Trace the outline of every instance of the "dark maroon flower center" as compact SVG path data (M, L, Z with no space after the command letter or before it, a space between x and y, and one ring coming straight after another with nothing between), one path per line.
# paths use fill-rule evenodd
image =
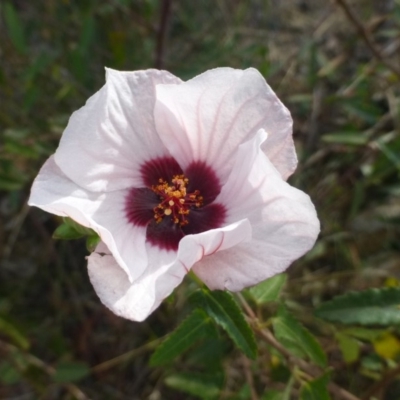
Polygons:
M183 175L174 175L170 184L160 178L158 184L151 187L152 191L160 198L161 202L153 209L154 213L154 217L157 223L161 222L164 217L171 218L173 222L181 227L187 225L189 222L188 218L191 208L198 208L202 206L203 202L203 198L200 194L199 190L195 190L192 194L187 192L187 187L189 180Z
M147 226L146 237L149 242L163 249L176 250L180 241L185 235L199 233L222 226L225 220L226 210L223 205L213 202L222 188L214 171L203 162L193 162L183 172L176 160L170 157L155 158L141 166L141 170L144 187L131 189L126 199L126 214L129 221L138 226Z

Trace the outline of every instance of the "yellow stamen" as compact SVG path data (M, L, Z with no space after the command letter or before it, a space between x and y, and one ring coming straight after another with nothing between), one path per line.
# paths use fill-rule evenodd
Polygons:
M161 178L158 180L158 184L151 187L151 188L159 197L161 201L154 209L154 217L157 223L161 222L165 216L171 216L174 223L183 226L189 223L185 216L189 214L192 207L201 207L203 204L203 198L198 190L188 194L187 191L187 187L189 180L183 175L174 175L170 185Z

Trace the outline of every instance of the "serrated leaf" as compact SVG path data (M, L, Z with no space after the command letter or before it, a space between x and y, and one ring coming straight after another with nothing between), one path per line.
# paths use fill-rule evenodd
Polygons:
M166 339L156 350L152 355L150 359L150 365L155 366L167 363L173 360L190 347L197 341L212 333L213 326L210 324L211 320L202 310L195 310L192 314L183 321Z
M328 373L312 381L305 383L302 387L300 393L300 400L331 400L327 387L330 378Z
M170 387L202 399L209 399L216 398L219 394L224 381L224 377L222 373L214 373L210 374L202 373L180 373L178 374L170 375L165 380L166 385Z
M280 305L276 318L273 318L273 325L276 338L290 351L295 355L301 357L307 356L319 366L324 367L327 365L327 361L326 356L319 343L315 337L298 321L291 315L283 305Z
M256 303L261 304L272 301L276 301L280 294L281 290L286 282L288 276L284 273L274 276L259 284L251 288L249 291L251 295L256 302Z
M242 350L250 359L255 359L257 352L257 346L252 329L250 327L246 321L241 310L230 293L222 291L215 291L211 292L205 289L201 289L193 294L191 301L204 309L211 318L226 331L229 336L240 350Z
M60 362L56 367L56 371L53 377L54 381L58 383L62 383L75 382L80 380L89 375L90 370L86 364L78 362Z
M216 330L212 333L212 337L210 334L198 345L193 349L190 350L188 357L185 361L189 364L196 366L197 368L202 365L206 367L208 372L215 371L221 369L222 362L225 355L229 352L230 344L231 343L227 342L225 337L219 337L218 333ZM212 327L215 329L215 326Z
M346 324L375 325L393 325L400 324L400 288L384 288L380 289L370 289L360 292L352 292L336 297L330 301L322 304L316 309L315 314L318 317L330 321Z

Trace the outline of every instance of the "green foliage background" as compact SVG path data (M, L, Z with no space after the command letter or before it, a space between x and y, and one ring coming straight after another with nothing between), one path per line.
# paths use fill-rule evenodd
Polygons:
M348 3L374 48L343 11L343 1L302 0L170 0L7 0L0 2L0 399L191 399L274 400L343 398L327 382L333 382L360 399L400 400L400 308L400 85L400 0L353 0ZM54 240L51 236L62 220L26 206L30 185L44 161L54 151L71 113L104 84L104 66L127 71L161 66L185 80L215 66L257 67L292 113L299 166L290 183L309 193L315 204L322 224L322 232L314 249L290 268L287 275L242 294L238 301L225 294L210 294L189 278L145 323L133 323L114 316L101 305L88 280L85 265L85 240ZM255 342L239 310L250 306L246 319L256 333L259 355L255 358ZM161 347L162 338L180 326ZM323 304L339 294L346 297ZM318 369L304 368L303 361ZM350 291L363 292L357 295L346 295ZM285 355L284 348L296 358Z

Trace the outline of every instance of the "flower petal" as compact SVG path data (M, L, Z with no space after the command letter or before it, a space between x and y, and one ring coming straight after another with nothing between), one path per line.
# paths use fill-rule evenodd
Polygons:
M161 302L182 280L183 276L171 274L167 274L166 268L152 269L152 274L146 274L139 280L131 284L125 272L120 267L112 255L94 252L88 258L88 271L90 280L98 296L104 305L117 315L129 319L136 321L143 321Z
M96 252L91 254L88 260L89 277L100 299L106 307L119 316L136 321L142 321L159 306L163 299L170 295L174 288L180 284L186 274L197 261L218 251L230 248L242 242L250 240L251 234L251 228L248 220L243 220L226 227L197 234L185 236L181 241L177 253L164 250L148 245L149 267L139 279L131 284L127 276L111 255L104 255L104 244Z
M292 138L292 120L289 112L265 81L259 72L254 69L236 70L229 68L218 68L204 73L180 85L162 84L156 86L155 121L161 140L184 170L192 161L202 161L211 166L218 172L221 183L225 182L231 168L233 156L239 144L251 139L260 128L266 129L271 138L265 145L264 150L285 180L296 168L297 160Z
M66 177L54 161L54 157L50 157L42 168L31 189L31 194L28 204L60 216L68 216L80 224L97 232L101 238L107 245L118 262L128 275L130 280L136 280L143 272L148 264L145 242L145 236L146 228L136 226L128 222L125 207L125 201L129 190L123 190L106 193L97 193L84 190Z
M82 187L94 191L106 191L117 190L135 186L143 186L143 182L140 167L145 161L158 157L169 156L168 152L161 142L155 129L153 112L155 100L155 86L160 83L169 83L180 84L180 80L168 72L153 70L130 72L123 72L107 69L105 86L87 101L86 105L72 115L62 137L54 159L63 172L73 181Z
M206 258L194 266L193 271L212 289L227 289L233 291L240 291L245 287L253 285L283 271L295 260L312 248L318 235L320 227L315 209L309 197L304 193L286 183L262 151L261 146L266 137L265 131L260 130L254 139L240 146L237 155L231 174L216 201L226 205L227 211L227 224L246 216L252 224L253 234L251 243L241 244L233 248Z
M311 233L301 232L301 222L287 226L277 221L269 225L259 225L253 228L253 240L247 244L240 244L231 249L219 252L202 260L193 267L194 273L212 290L218 290L240 291L245 288L254 285L286 270L294 260L302 256L314 245L315 239Z

